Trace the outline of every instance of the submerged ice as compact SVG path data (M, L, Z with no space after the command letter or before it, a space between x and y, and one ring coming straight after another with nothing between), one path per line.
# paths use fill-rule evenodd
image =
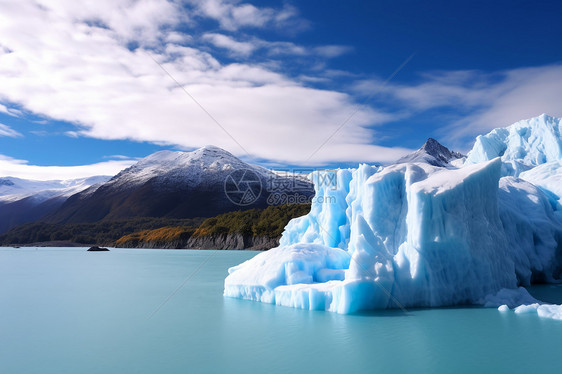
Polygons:
M518 287L537 282L555 282L560 278L562 259L562 219L560 203L561 143L560 120L544 116L520 122L506 129L497 129L477 140L464 165L433 165L423 162L404 162L384 167L361 165L357 168L313 173L311 177L315 184L316 198L308 215L292 220L286 227L278 247L262 253L230 270L225 282L224 295L294 307L348 313L369 309L481 304L500 307L502 292L519 294L519 303L508 308L527 303L533 305L536 300L521 295ZM554 310L537 304L536 310Z

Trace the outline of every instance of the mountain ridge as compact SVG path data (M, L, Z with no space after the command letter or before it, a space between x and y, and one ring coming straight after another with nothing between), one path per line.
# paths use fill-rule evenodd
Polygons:
M221 213L252 208L266 208L269 204L268 200L273 193L297 193L307 200L314 195L312 183L301 178L293 178L279 175L268 169L242 161L227 151L215 146L206 146L191 152L171 151L161 151L148 156L119 173L95 190L86 190L72 196L55 212L46 219L51 222L60 223L94 222L101 220L113 220L137 217L162 217L179 218L210 217ZM272 190L271 185L285 186L289 184L294 188L290 191Z
M4 232L15 226L42 219L57 210L69 197L86 189L95 190L101 183L110 179L110 176L95 176L91 177L63 180L38 181L13 177L4 177L0 178L0 218L0 233Z

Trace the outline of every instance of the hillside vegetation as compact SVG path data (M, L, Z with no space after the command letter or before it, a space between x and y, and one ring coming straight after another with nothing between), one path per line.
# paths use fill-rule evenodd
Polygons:
M0 245L22 245L34 243L57 242L69 242L87 245L97 245L123 247L166 248L189 248L190 239L198 240L190 247L200 247L198 243L206 242L204 240L237 236L245 238L258 238L273 239L272 243L281 236L284 228L291 219L307 214L310 210L310 204L294 204L288 205L270 206L264 209L254 209L226 213L210 218L177 219L169 218L139 218L124 220L87 223L58 224L39 222L22 225L15 228L0 236Z
M124 236L135 232L155 229L168 226L197 228L205 218L183 219L159 218L135 218L128 220L106 221L91 223L56 224L40 222L30 223L16 227L4 234L0 235L0 244L5 245L21 245L33 243L49 242L54 241L59 242L64 241L90 245L94 244L98 245L111 246L120 238Z
M271 238L279 238L288 222L293 218L299 217L307 214L310 210L310 204L295 204L291 205L271 206L265 209L255 209L225 213L205 220L192 235L195 237L214 236L224 234L240 234L248 236L263 236Z
M188 240L193 234L196 228L187 226L169 226L150 230L145 230L126 235L118 239L115 243L115 247L127 247L131 248L140 247L169 248L180 248L184 247Z
M215 217L205 219L198 228L182 226L170 226L156 229L137 232L124 236L116 241L115 245L119 247L141 247L164 248L175 248L200 247L201 239L213 239L239 235L245 238L259 238L278 239L281 235L284 228L291 219L307 214L310 210L310 204L295 204L291 205L270 206L265 209L252 209L244 211L238 211L221 214Z

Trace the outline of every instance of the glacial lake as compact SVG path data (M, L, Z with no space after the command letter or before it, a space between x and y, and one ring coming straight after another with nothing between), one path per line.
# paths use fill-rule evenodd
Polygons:
M222 297L223 283L228 268L254 256L257 252L178 250L114 249L109 252L86 252L84 248L0 248L0 373L82 373L409 373L560 372L562 321L542 319L535 315L520 315L477 307L410 310L407 315L399 310L356 315L342 315L326 312L300 310ZM562 303L562 289L559 285L534 287L532 294Z

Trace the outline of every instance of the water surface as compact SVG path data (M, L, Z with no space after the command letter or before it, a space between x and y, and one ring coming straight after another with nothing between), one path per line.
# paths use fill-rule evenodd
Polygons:
M320 311L306 311L222 297L223 281L228 268L254 256L254 251L190 251L131 249L113 249L109 252L86 252L84 248L1 248L0 253L0 373L105 373L343 373L400 373L555 372L560 371L560 338L562 334L562 322L542 319L535 315L517 315L484 308L453 308L426 310L389 311L349 316ZM558 286L541 286L533 291L544 297L562 300L562 289Z

